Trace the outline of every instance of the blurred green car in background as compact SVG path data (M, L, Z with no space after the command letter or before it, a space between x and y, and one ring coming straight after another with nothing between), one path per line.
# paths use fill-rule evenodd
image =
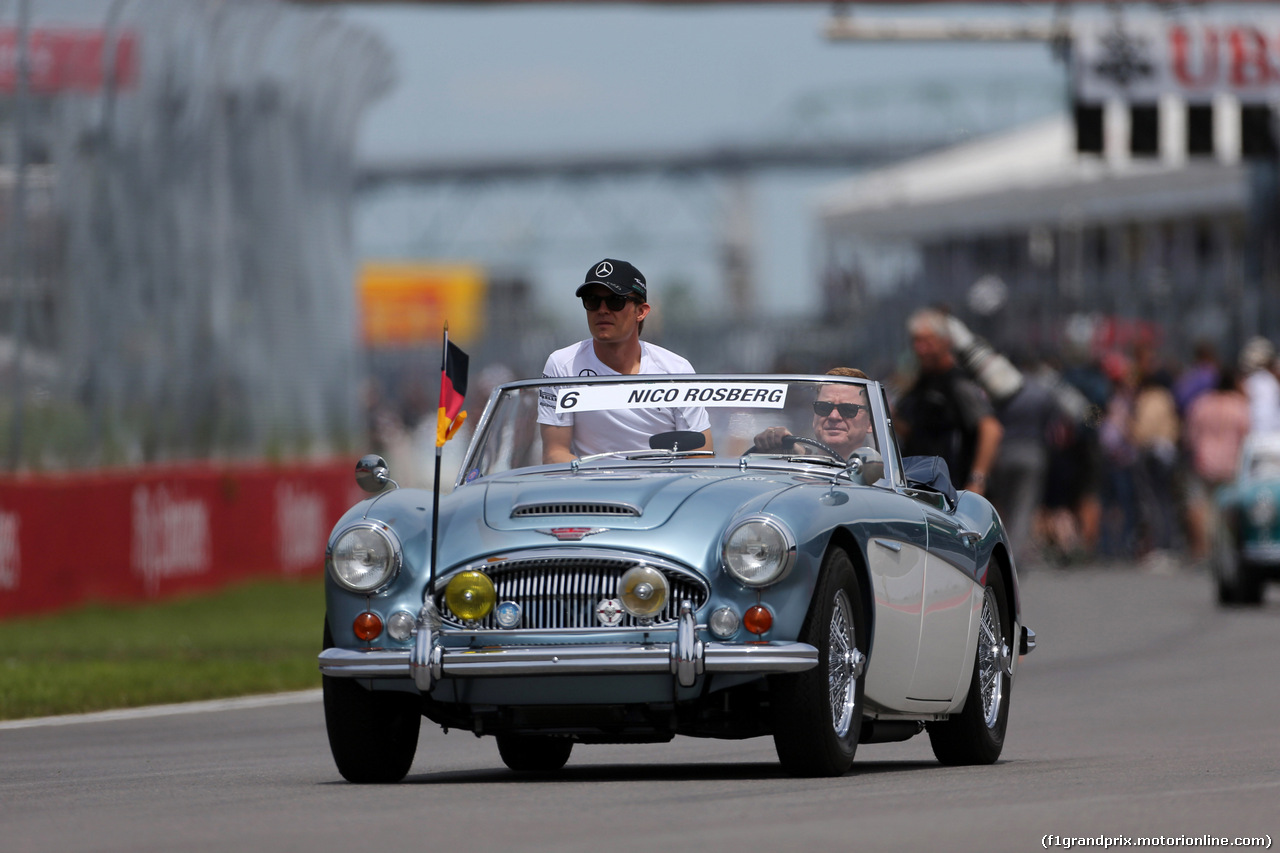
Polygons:
M1250 436L1243 450L1237 478L1218 492L1216 497L1217 521L1211 565L1219 603L1226 605L1260 605L1263 599L1266 582L1280 579L1280 432Z

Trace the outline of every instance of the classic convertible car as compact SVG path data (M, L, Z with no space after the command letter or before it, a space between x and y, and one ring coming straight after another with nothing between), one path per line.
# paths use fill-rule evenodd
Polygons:
M953 489L940 459L900 457L884 390L878 383L835 376L700 376L597 377L514 382L497 388L478 424L453 490L439 498L437 542L432 543L432 492L397 488L380 457L366 456L357 465L356 479L370 494L337 523L328 542L324 649L319 656L328 736L338 771L351 782L397 782L413 763L422 716L443 727L494 736L502 760L512 770L550 772L564 767L575 744L665 742L677 735L737 739L772 735L781 765L793 775L824 776L848 772L859 743L899 741L926 731L937 759L948 764L994 763L1002 751L1017 660L1035 646L1035 634L1022 624L1015 561L998 515L982 496ZM619 447L544 465L540 423L570 414L575 438L617 435ZM833 424L853 448L844 454L813 435L821 420L828 442ZM773 426L788 436L767 451L755 442ZM618 420L657 428L641 443Z
M1252 436L1247 440L1241 456L1237 478L1215 495L1217 514L1211 563L1219 603L1230 605L1257 605L1262 602L1265 582L1280 580L1280 513L1276 510L1280 497L1280 434L1266 433Z

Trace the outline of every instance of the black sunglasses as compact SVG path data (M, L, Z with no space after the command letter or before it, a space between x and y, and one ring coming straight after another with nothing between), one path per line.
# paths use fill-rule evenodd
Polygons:
M610 311L621 311L629 301L633 301L630 297L613 294L603 296L596 294L584 294L581 298L585 309L589 311L594 311L599 309L602 301Z
M828 417L835 409L843 419L852 419L857 416L860 410L868 410L868 406L859 404L843 403L835 403L827 401L814 401L813 410L815 414L821 417Z

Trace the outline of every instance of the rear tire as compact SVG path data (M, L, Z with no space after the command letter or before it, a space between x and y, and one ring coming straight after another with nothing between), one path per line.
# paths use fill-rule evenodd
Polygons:
M1234 592L1234 603L1246 606L1258 606L1262 604L1264 596L1264 586L1257 569L1242 561L1239 567L1239 573Z
M844 775L852 765L861 732L866 650L868 646L868 628L858 577L848 553L835 547L825 557L811 605L798 640L819 648L819 666L793 675L774 676L769 680L775 748L784 770L793 776L824 777Z
M1263 598L1263 585L1255 569L1241 558L1233 531L1224 523L1219 523L1213 535L1211 555L1211 570L1215 580L1218 603L1225 606L1240 605L1260 605Z
M499 753L504 763L509 769L519 772L551 772L559 770L565 766L571 754L573 743L569 738L538 735L498 735L497 739Z
M332 754L339 772L348 781L359 784L394 783L405 778L413 762L420 731L421 715L418 697L405 692L367 690L355 679L324 676L322 682L326 727ZM324 632L324 648L334 646L327 621Z
M969 690L963 710L947 720L928 723L927 728L933 752L939 761L946 765L994 764L1001 753L1007 725L1012 680L1005 666L1006 657L1015 653L1009 604L1002 578L996 566L989 566L979 627L978 645Z

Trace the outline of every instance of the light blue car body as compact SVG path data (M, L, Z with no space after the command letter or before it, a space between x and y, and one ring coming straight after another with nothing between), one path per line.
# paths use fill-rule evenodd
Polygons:
M692 611L665 623L611 627L603 624L562 631L467 627L426 605L434 496L429 490L391 488L357 503L335 524L329 547L352 526L377 525L398 543L401 567L387 585L372 593L354 593L326 575L326 649L319 662L327 679L352 679L368 691L412 694L424 715L443 726L489 733L543 731L585 742L668 739L677 733L730 738L767 734L777 723L766 714L769 679L811 668L819 662L814 644L801 642L825 560L834 548L847 552L857 573L866 623L865 700L857 710L865 721L941 721L963 709L974 668L983 598L991 573L999 573L1013 625L1005 625L1004 670L1011 683L1018 656L1034 647L1034 633L1023 628L1014 558L999 516L985 498L941 484L909 483L895 440L886 395L879 383L863 381L881 451L847 465L820 464L813 458L726 454L727 441L716 435L716 456L588 460L579 465L531 465L487 474L477 468L498 398L548 386L544 380L507 384L493 393L452 491L438 498L436 599L452 576L467 569L486 570L542 553L589 559L621 555L690 578L707 593ZM786 527L794 541L794 560L783 578L762 588L746 586L726 570L723 549L727 531L748 517L770 519ZM708 626L712 613L727 607L740 616L761 603L773 618L768 632L755 636L742 625L730 636L714 636ZM372 613L384 624L399 610L417 622L411 637L359 640L352 627L361 614ZM847 381L814 376L749 377L796 384ZM520 516L517 508L567 506L568 514ZM669 380L674 377L612 377L580 381L591 384ZM621 506L635 514L604 517L593 510ZM700 376L702 382L740 383L741 376Z

